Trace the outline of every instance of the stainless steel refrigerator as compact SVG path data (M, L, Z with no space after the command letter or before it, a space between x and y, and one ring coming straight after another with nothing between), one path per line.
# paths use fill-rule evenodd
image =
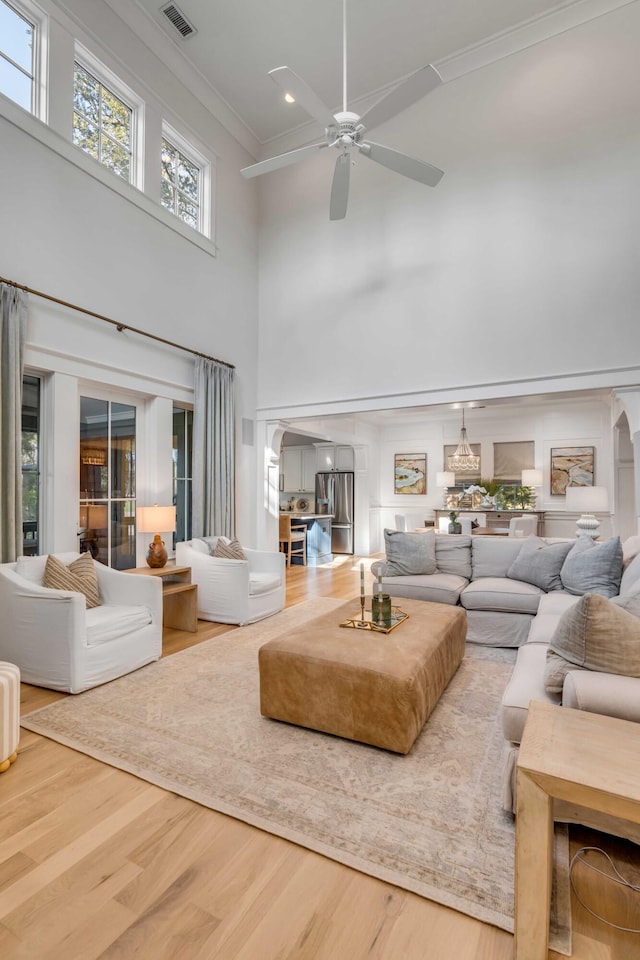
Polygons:
M332 471L316 473L316 502L317 508L319 502L326 501L326 512L332 516L332 526L331 547L332 553L345 554L354 554L354 535L353 531L354 511L354 472Z

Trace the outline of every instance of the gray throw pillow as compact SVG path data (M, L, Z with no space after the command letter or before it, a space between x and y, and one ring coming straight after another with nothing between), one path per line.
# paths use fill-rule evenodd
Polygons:
M562 590L563 585L559 575L568 554L574 546L573 541L566 543L561 542L548 544L542 538L531 536L524 540L521 550L507 571L507 577L532 584L547 592Z
M432 574L436 572L435 545L435 532L431 530L424 533L407 533L395 530L385 529L384 533L386 553L386 562L383 576L395 576Z
M618 595L622 573L622 563L623 555L620 537L615 537L601 543L597 543L587 536L579 536L565 560L560 573L563 587L566 591L575 595L593 593L608 597Z
M640 677L640 620L602 596L588 593L562 614L549 644L545 674L545 685L548 692L560 693L567 673L575 668L636 677Z

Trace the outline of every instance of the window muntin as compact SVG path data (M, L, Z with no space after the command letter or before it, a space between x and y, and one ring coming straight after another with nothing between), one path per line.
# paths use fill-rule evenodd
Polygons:
M35 71L35 58L34 54L36 25L5 0L0 0L0 91L12 100L28 111L33 111Z
M201 230L201 219L202 168L163 135L161 157L161 202L164 207L180 218L183 222L197 230Z
M133 109L81 64L76 61L74 67L73 143L127 182L132 182L133 158Z

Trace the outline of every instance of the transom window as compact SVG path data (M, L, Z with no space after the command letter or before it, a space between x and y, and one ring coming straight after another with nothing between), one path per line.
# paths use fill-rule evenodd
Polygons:
M3 0L0 0L0 91L29 112L33 110L35 72L34 44L36 26L14 7Z
M201 215L202 169L180 149L164 135L162 141L161 170L161 199L162 205L176 215L185 223L197 230L201 230Z
M133 109L80 63L75 62L74 77L73 143L127 182L132 182Z

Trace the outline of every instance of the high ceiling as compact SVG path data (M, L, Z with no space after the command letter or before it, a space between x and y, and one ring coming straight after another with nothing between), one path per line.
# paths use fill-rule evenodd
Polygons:
M150 45L159 27L224 100L262 144L308 121L308 115L297 105L285 105L278 87L268 76L268 70L285 64L299 74L332 110L342 109L342 0L175 0L175 5L198 32L183 40L162 12L163 0L132 0L146 15ZM559 0L434 0L347 0L348 46L348 103L382 90L427 63L438 63L470 46L474 46L521 23L572 4Z

